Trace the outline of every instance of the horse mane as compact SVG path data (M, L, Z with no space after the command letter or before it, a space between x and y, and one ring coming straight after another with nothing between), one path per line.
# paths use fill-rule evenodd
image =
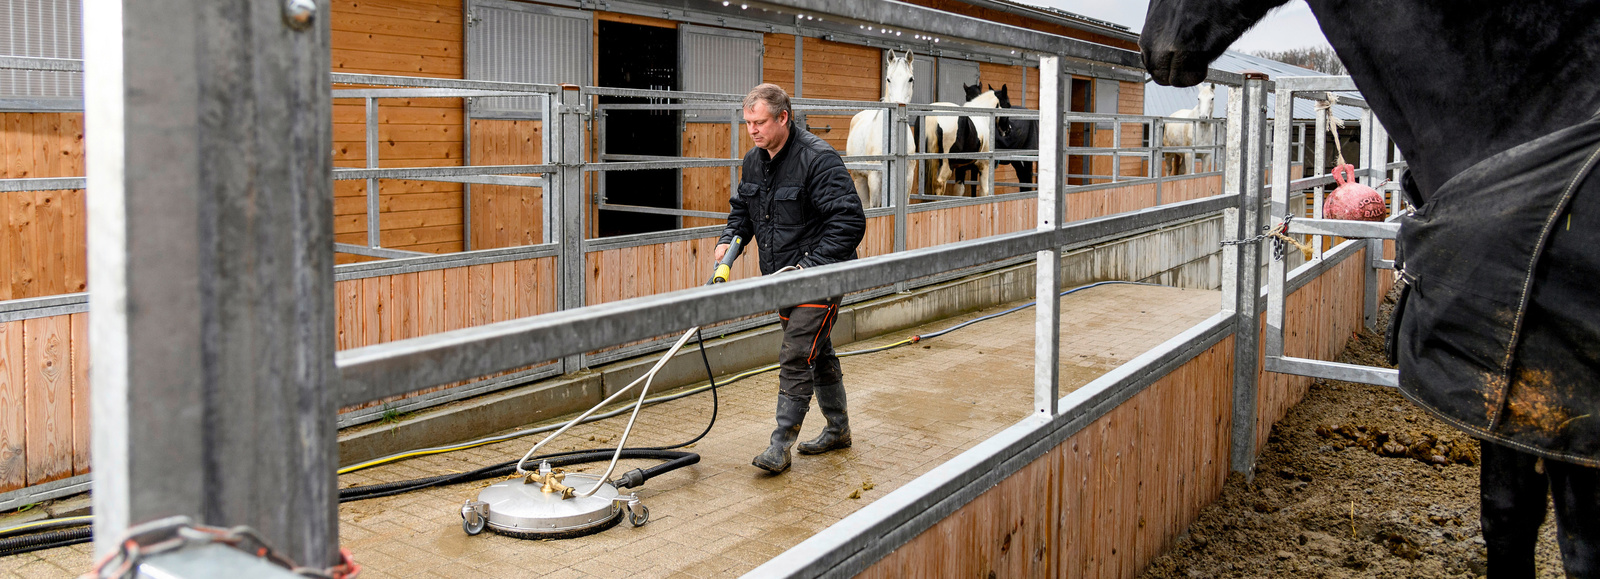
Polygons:
M967 102L963 106L978 108L998 108L999 102L998 98L993 90L989 90L982 93Z

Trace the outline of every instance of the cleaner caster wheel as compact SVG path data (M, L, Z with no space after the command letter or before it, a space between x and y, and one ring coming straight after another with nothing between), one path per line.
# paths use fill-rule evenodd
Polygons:
M641 527L649 522L650 512L648 507L635 501L627 504L627 509L630 523L635 527ZM637 512L634 507L637 507Z
M468 501L463 506L461 512L463 521L462 528L469 535L476 535L481 533L485 528L488 522L488 503L477 501Z

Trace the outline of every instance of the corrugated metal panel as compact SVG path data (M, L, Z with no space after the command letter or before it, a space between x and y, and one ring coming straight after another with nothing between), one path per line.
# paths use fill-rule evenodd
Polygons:
M0 24L0 55L74 59L82 59L81 18L81 0L0 0L0 15L4 15L5 24ZM9 97L47 98L52 97L81 97L81 73L0 70L0 98Z
M467 79L513 82L591 84L592 61L591 48L592 15L588 12L495 0L475 0L471 7L472 24L469 29ZM482 117L517 118L538 118L542 104L540 97L495 97L473 99L472 115Z
M936 92L938 85L938 78L936 74L935 58L925 56L921 58L913 58L912 64L913 70L913 95L912 102L924 104L936 102Z
M1120 85L1118 81L1105 79L1095 79L1094 94L1094 107L1092 112L1107 114L1113 114L1118 113L1118 106L1120 94ZM1112 123L1100 123L1099 128L1108 130L1112 128Z
M760 33L738 31L690 25L680 25L681 91L702 92L743 95L762 81L762 62L763 40ZM702 111L685 111L685 122L728 122L730 113L725 110L706 110Z
M979 66L977 62L950 58L940 57L938 64L938 74L937 93L939 101L955 103L966 103L964 85L979 83Z

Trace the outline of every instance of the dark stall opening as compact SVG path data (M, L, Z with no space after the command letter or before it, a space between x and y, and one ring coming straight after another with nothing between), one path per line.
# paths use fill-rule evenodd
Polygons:
M674 29L602 20L599 24L598 85L608 87L659 90L676 90L678 85L678 31ZM680 152L680 120L678 111L648 110L607 111L605 127L606 153L623 155L679 156ZM607 172L603 176L607 204L680 209L680 171L675 169ZM600 210L596 230L601 237L677 229L681 220L676 216ZM602 96L601 104L624 103L647 104L661 99Z

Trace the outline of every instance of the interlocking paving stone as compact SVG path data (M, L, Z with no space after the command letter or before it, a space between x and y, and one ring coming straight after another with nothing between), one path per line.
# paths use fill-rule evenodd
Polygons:
M722 388L716 428L689 450L702 454L701 463L651 480L637 492L652 512L653 522L637 529L625 523L594 536L557 541L529 541L494 535L467 536L460 528L459 506L493 481L463 484L341 505L341 539L365 569L362 578L519 576L562 577L726 577L749 570L1022 419L1032 410L1033 317L1031 308L893 351L843 358L854 447L819 456L795 456L793 469L781 476L768 476L748 464L765 446L772 427L777 374L762 374ZM1109 285L1084 290L1062 298L1062 393L1071 391L1214 314L1221 304L1218 292L1135 285ZM537 438L530 436L457 453L421 457L339 477L341 488L455 472L520 457ZM699 395L644 409L629 446L669 445L699 435L711 413L711 396ZM0 571L17 577L72 577L91 565L89 544L0 558ZM550 447L553 451L614 445L626 416L575 427ZM1008 304L837 348L842 351L883 345L1020 305ZM801 441L814 437L826 423L814 405L802 428ZM622 460L616 472L650 466L652 461ZM874 485L857 499L847 498L866 483ZM598 473L604 463L571 469Z

